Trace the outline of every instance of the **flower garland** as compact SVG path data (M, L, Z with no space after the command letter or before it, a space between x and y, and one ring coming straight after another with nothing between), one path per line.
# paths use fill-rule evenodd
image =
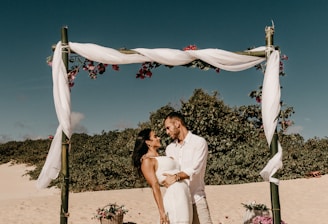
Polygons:
M281 59L280 63L278 64L280 65L279 68L279 74L280 76L284 76L286 75L284 71L284 65L283 61L287 61L288 60L288 56L286 55L281 55L280 59ZM262 63L255 66L255 67L257 70L261 70L264 75L265 72L266 64L264 63Z
M68 74L69 86L70 88L74 86L74 81L81 68L86 71L91 79L97 79L97 75L102 75L106 70L108 64L98 63L82 57L75 55L70 55L69 62L73 64L71 66L68 70ZM143 62L141 67L136 74L136 78L143 79L147 78L151 78L153 74L152 70L162 65L157 62ZM218 73L220 73L220 68L215 67L199 59L195 60L182 66L194 68L198 68L205 71L210 69L214 69ZM280 63L280 75L283 76L285 75L284 70L283 60L288 60L288 57L286 55L282 55ZM198 50L198 47L195 45L189 45L185 47L184 46L183 51ZM264 63L254 66L258 70L262 70L264 73L266 65ZM52 64L52 56L48 56L46 61L50 67ZM119 65L112 65L112 69L115 71L119 71ZM261 101L261 96L259 93L256 97L256 101L259 102ZM175 66L164 65L170 68Z
M279 122L283 131L285 131L291 126L295 123L291 120L286 120L291 114L295 113L293 108L292 107L288 107L282 100L280 103L282 110L280 111L279 116L280 119ZM255 98L255 101L259 104L261 104L262 100L262 85L261 87L260 85L258 90L253 90L253 91L249 93L249 97L254 98ZM284 70L284 62L282 61L287 61L289 56L285 55L281 55L279 65L279 75L281 76L285 76L286 74ZM255 66L256 70L260 70L264 75L266 67L266 66L265 62Z
M108 66L108 64L98 63L82 57L75 55L70 55L69 62L72 64L68 72L69 87L72 88L74 85L74 81L81 68L86 71L91 79L97 79L97 76L103 74ZM156 62L143 62L141 67L136 74L136 78L143 79L152 77L152 70L162 65ZM220 68L217 68L201 60L197 59L183 66L187 67L198 68L202 70L206 70L213 69L218 73L220 72ZM183 48L184 51L194 50L198 49L196 45L189 45ZM47 64L52 67L52 55L47 58ZM119 71L119 65L112 65L112 70ZM164 65L170 68L175 66Z

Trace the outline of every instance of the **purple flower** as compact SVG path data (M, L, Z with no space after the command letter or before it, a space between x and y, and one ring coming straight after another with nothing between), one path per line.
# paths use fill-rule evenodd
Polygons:
M257 216L252 219L252 224L273 224L273 221L271 217L269 216ZM281 220L281 224L286 224L285 222Z

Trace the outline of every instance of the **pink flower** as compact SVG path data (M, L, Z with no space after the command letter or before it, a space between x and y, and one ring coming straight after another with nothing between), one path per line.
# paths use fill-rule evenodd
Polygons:
M286 55L282 55L281 58L281 60L288 60L288 56Z
M256 98L256 102L259 103L261 103L261 97L257 96Z
M98 72L99 74L103 74L106 70L106 68L104 64L100 63L97 65Z
M46 60L47 64L50 66L52 66L52 58L53 60L52 56L48 56Z
M197 46L195 45L190 45L183 48L184 51L191 50L197 50Z
M93 65L89 65L87 66L88 70L94 70L95 68L95 66Z
M272 224L273 222L272 218L269 216L257 216L252 219L252 224ZM286 224L285 222L281 220L281 224Z
M119 66L117 65L112 65L112 69L116 71L119 71Z
M145 75L150 78L152 76L152 72L148 70Z

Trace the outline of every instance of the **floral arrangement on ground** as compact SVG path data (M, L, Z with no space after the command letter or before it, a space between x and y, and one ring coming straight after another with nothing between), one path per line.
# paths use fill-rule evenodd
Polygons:
M252 219L252 223L250 224L273 224L273 220L272 217L268 216L257 216ZM281 224L288 224L282 220L281 219Z
M117 205L115 202L114 204L110 203L105 206L96 210L96 213L93 218L94 219L102 220L103 219L113 219L117 216L124 216L128 211L125 207L124 205Z
M270 210L265 204L257 203L254 200L252 203L246 204L242 203L242 205L246 208L246 212L244 216L244 224L273 224L273 218L271 217L269 212ZM281 224L288 224L282 220L281 219Z

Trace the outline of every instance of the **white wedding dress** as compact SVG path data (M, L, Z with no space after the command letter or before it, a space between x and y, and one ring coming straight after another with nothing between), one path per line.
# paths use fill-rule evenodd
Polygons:
M181 180L183 181L176 182L166 189L163 199L165 210L168 215L171 224L192 224L192 205L190 193L188 184L186 180ZM160 184L167 176L163 176L163 173L174 174L179 172L179 167L176 161L169 157L163 156L155 157L158 162L158 166L156 174Z

